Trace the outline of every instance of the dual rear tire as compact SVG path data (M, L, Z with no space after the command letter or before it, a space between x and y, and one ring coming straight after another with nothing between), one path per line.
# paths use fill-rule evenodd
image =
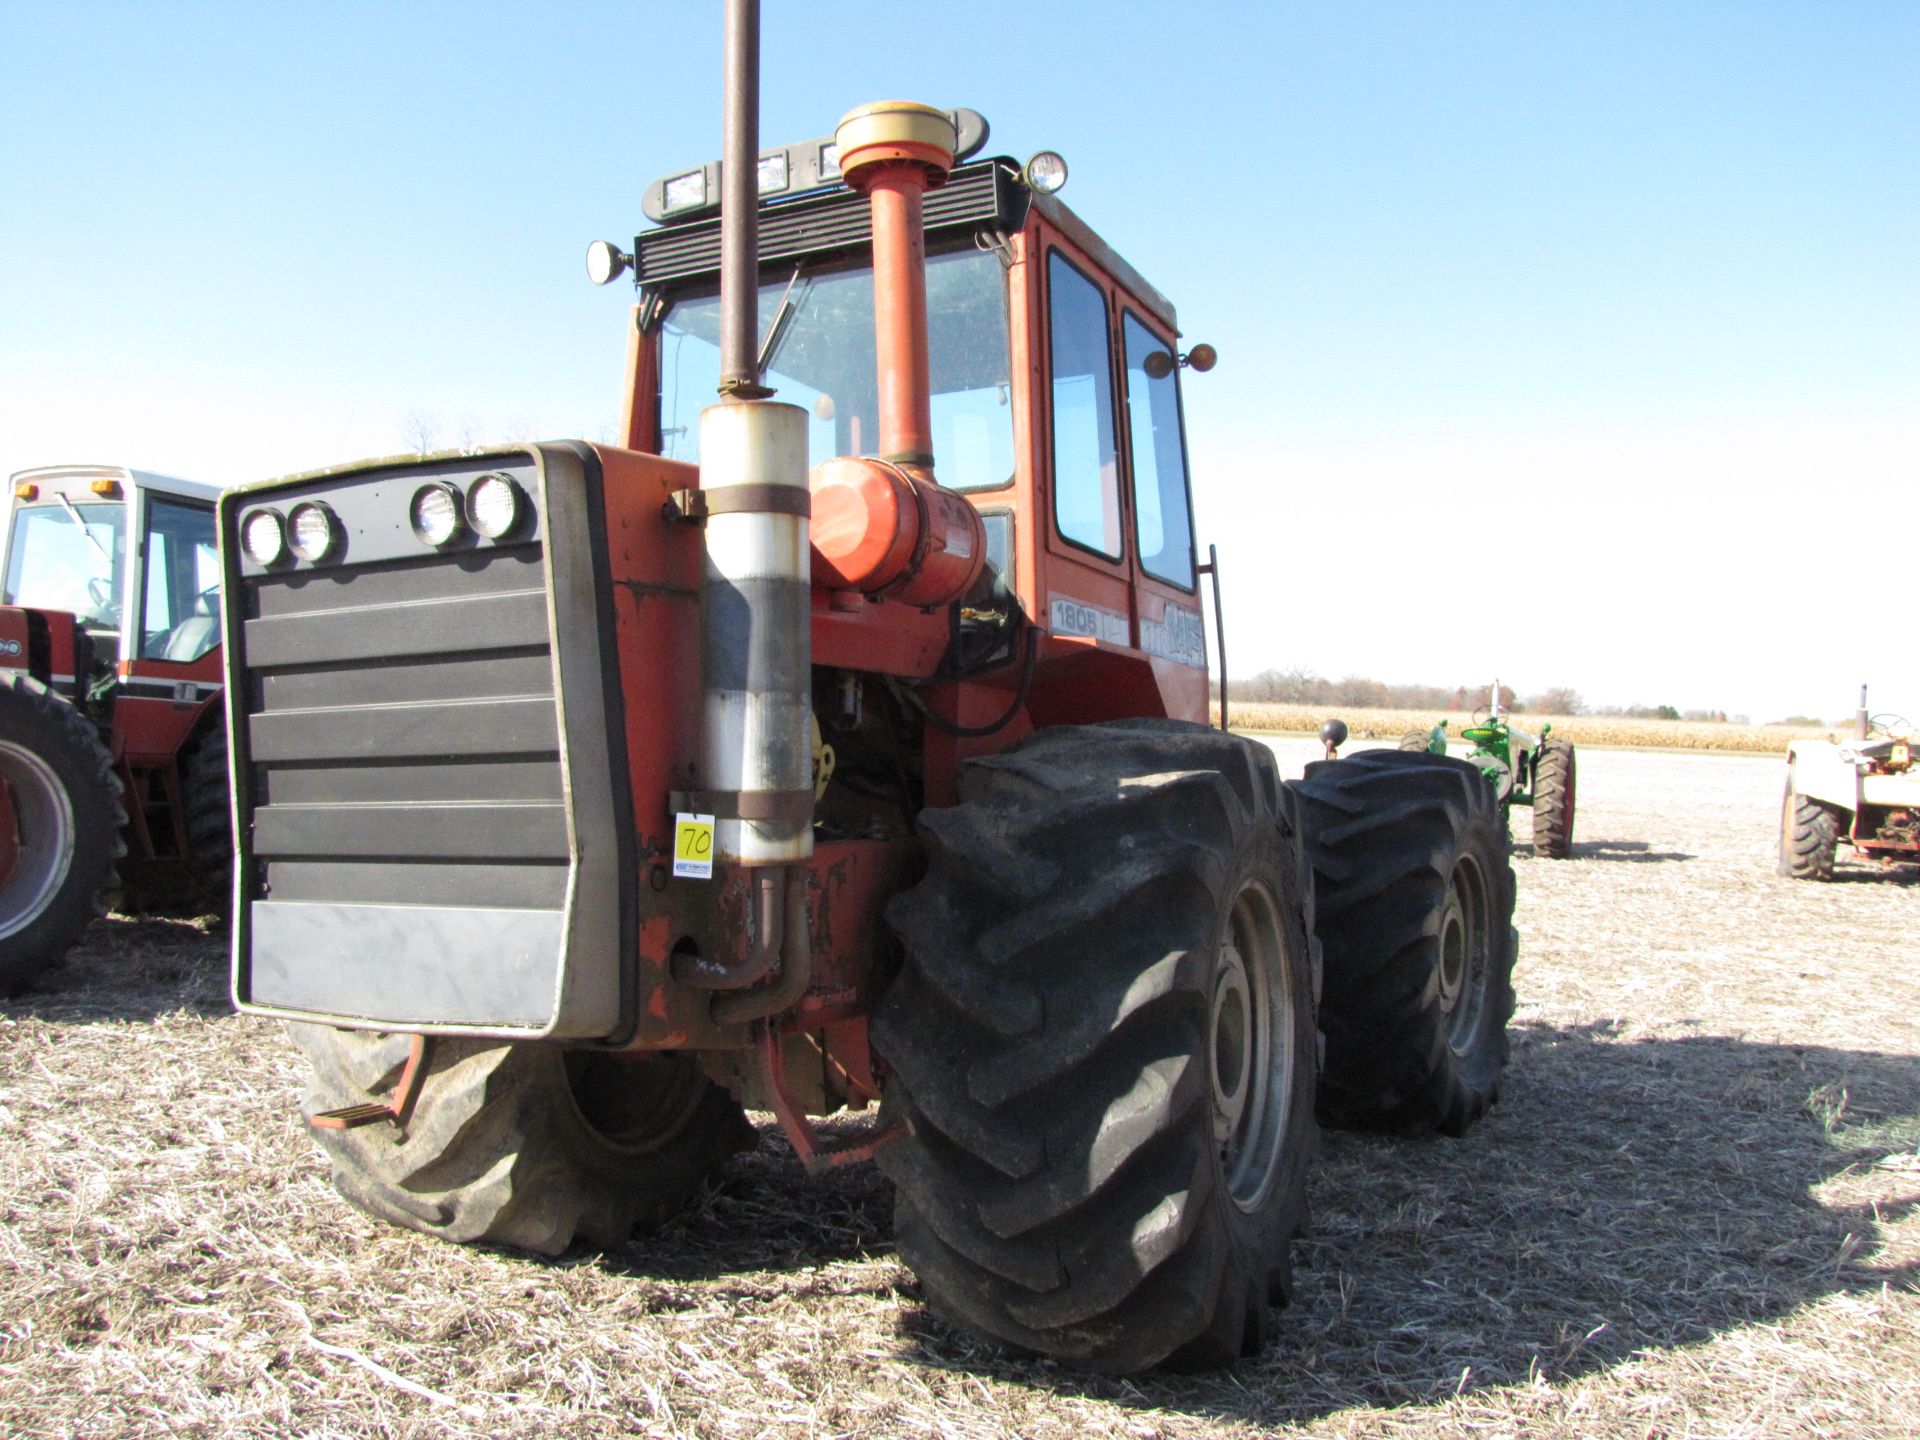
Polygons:
M1326 969L1321 1024L1327 1046L1319 1093L1322 1119L1330 1124L1382 1130L1463 1133L1495 1103L1508 1052L1506 1026L1515 1005L1511 977L1518 943L1512 925L1515 889L1506 827L1485 776L1466 760L1375 749L1309 765L1295 790L1314 872L1315 909Z
M1315 1148L1314 960L1307 883L1291 801L1264 747L1181 721L1139 721L1044 730L1016 749L963 767L959 805L923 814L929 873L888 907L907 960L874 1019L873 1043L890 1067L882 1112L907 1132L877 1158L897 1187L896 1240L935 1311L1004 1342L1103 1371L1226 1364L1265 1343L1270 1305L1288 1296L1290 1243L1306 1221L1305 1179Z

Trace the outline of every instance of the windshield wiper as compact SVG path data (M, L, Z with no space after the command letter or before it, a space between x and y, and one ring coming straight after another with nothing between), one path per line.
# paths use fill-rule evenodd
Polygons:
M59 504L101 556L111 567L113 558L91 530L78 511L64 494L56 492L55 497Z
M803 266L797 264L773 316L759 351L757 362L758 369L764 376L785 337L798 307L793 300L793 291L803 272Z

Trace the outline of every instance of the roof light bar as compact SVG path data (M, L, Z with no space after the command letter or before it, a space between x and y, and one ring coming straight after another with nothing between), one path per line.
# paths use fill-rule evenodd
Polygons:
M759 152L757 185L760 198L785 197L839 183L841 179L835 138L827 136ZM659 178L649 185L643 197L643 213L656 224L670 224L709 216L719 209L720 161ZM956 164L978 153L991 133L988 123L976 110L960 109L946 112L957 134Z

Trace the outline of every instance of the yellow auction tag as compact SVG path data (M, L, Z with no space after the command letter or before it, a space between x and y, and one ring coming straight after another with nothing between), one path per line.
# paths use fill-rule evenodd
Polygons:
M713 869L714 815L681 813L676 815L674 851L672 874L679 878L711 879Z

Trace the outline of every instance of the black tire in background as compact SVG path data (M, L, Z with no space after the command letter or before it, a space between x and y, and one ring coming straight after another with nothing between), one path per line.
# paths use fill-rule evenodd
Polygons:
M1195 1369L1229 1362L1264 1345L1271 1306L1290 1293L1290 1242L1305 1224L1305 1177L1318 1142L1313 1117L1315 1048L1310 892L1290 801L1266 748L1195 724L1142 720L1044 730L1006 753L965 763L957 806L921 815L930 869L888 907L907 960L874 1017L874 1045L889 1067L882 1113L907 1131L876 1158L897 1187L896 1242L935 1311L988 1337L1093 1369L1123 1373L1166 1361Z
M636 1224L664 1221L692 1198L709 1172L730 1154L753 1147L756 1134L731 1096L708 1081L690 1059L631 1060L554 1045L443 1037L435 1039L419 1098L404 1129L382 1122L345 1130L316 1128L312 1131L332 1163L334 1185L347 1199L378 1218L456 1242L493 1243L553 1256L578 1241L603 1249L621 1244ZM306 1115L390 1098L407 1059L412 1036L296 1024L289 1029L311 1064Z
M1535 760L1533 794L1533 845L1536 856L1559 859L1570 857L1574 829L1577 781L1575 746L1553 735L1543 739Z
M1829 881L1833 878L1839 841L1843 828L1840 813L1821 802L1794 792L1790 773L1783 801L1778 866L1778 873L1796 879Z
M1398 751L1409 752L1430 753L1431 731L1410 731L1402 735L1397 745Z
M187 843L188 882L194 902L202 912L231 918L234 847L231 812L227 733L224 716L216 706L200 733L191 741L180 763Z
M71 704L27 675L15 674L0 683L0 773L12 797L18 857L0 892L0 993L14 992L64 957L92 919L104 912L106 895L118 885L116 859L125 854L123 788L95 726Z
M1321 1118L1332 1125L1463 1134L1495 1102L1508 1051L1506 1025L1515 1005L1511 977L1517 945L1512 923L1515 889L1507 832L1488 780L1471 763L1448 757L1378 750L1309 765L1294 789L1314 874L1315 912L1326 970L1320 1018L1327 1048L1320 1086Z

